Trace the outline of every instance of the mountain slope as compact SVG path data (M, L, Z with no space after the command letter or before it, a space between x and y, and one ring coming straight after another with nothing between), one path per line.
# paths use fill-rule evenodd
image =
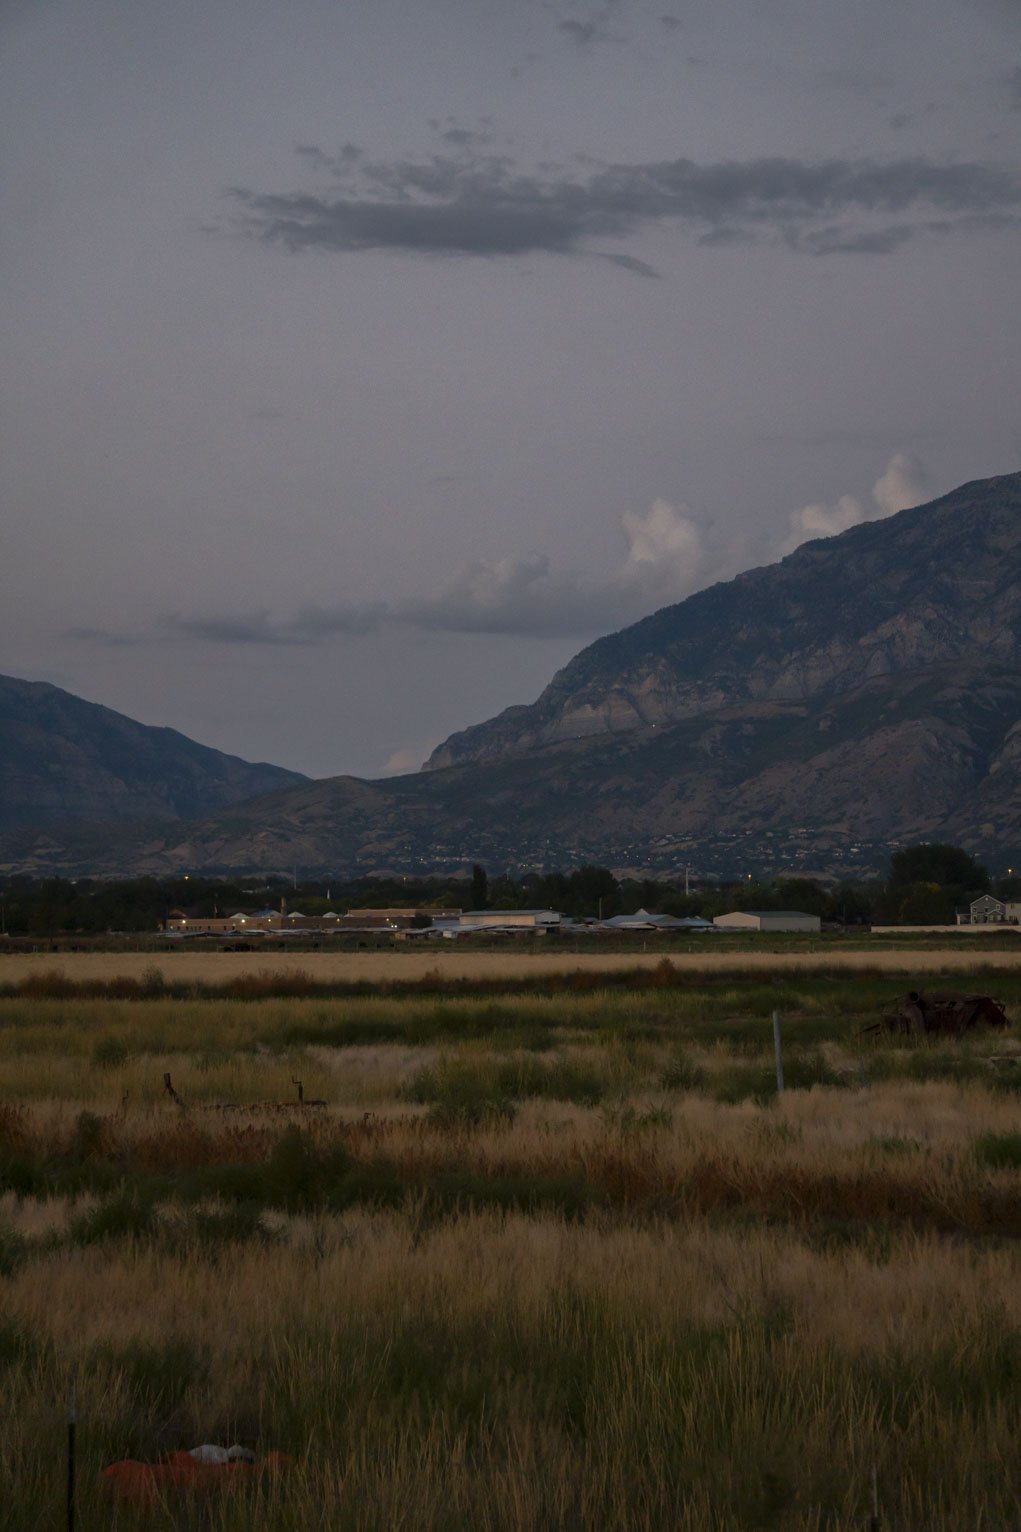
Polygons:
M809 703L752 703L658 728L553 743L530 753L373 783L345 777L310 782L186 823L13 833L0 836L0 870L105 874L233 871L362 873L387 868L424 871L473 860L554 867L593 861L620 867L664 867L690 860L703 867L785 865L882 867L886 840L952 839L979 851L1021 841L1016 769L1021 749L1021 674L1011 668L960 665L931 668ZM847 847L869 841L872 859L848 857Z
M775 867L880 870L893 841L952 840L1000 864L1021 859L1021 474L965 486L939 501L804 547L777 565L747 573L590 646L559 673L533 707L514 709L447 742L429 771L376 783L344 777L299 784L186 822L20 830L0 835L0 871L122 874L187 870L361 873L389 868L423 873L467 862L562 867L588 861L661 872L687 862L712 871Z
M518 753L560 740L659 726L750 702L797 702L844 693L875 679L961 659L1008 663L1018 659L1021 627L1021 473L967 484L935 502L804 545L778 564L754 570L698 593L584 649L560 671L533 705L513 707L491 720L451 736L430 756L426 769Z
M132 821L186 817L206 813L257 794L306 780L300 774L267 764L253 764L199 744L172 729L147 726L50 685L0 676L0 829L31 825L51 826L70 821Z

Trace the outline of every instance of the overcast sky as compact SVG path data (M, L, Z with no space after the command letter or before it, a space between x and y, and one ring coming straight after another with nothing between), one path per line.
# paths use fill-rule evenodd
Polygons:
M0 671L45 681L220 748L320 775L413 768L447 733L536 696L555 669L592 638L815 537L929 499L967 480L1021 469L1021 5L1011 0L230 0L6 0L0 9L0 521Z

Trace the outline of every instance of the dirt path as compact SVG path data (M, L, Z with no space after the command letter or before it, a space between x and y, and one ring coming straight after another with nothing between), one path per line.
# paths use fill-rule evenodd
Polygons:
M170 950L157 953L110 953L0 954L0 985L17 983L33 973L60 971L73 980L108 979L118 975L141 978L146 970L158 966L168 982L195 979L214 984L245 974L299 970L316 980L379 981L416 980L432 970L451 978L523 977L573 971L601 972L659 964L664 954L520 951L469 952L440 945L395 952L357 952L235 953ZM864 947L842 950L824 945L815 950L738 949L726 951L716 948L669 954L676 968L706 971L734 969L796 970L805 968L884 969L893 972L932 972L990 967L1009 969L1021 968L1021 949L980 951L970 942L966 948L872 949Z

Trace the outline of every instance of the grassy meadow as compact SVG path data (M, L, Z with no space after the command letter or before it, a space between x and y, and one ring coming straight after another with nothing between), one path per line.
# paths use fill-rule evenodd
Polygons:
M532 957L481 973L391 968L389 981L354 972L181 969L150 957L141 969L3 968L0 992L0 1529L63 1528L67 1384L77 1380L79 1529L493 1529L839 1529L869 1526L874 1470L883 1529L1021 1528L1021 1040L1009 1033L977 1032L959 1040L863 1036L861 1028L907 987L961 987L994 994L1021 1018L1021 970L1008 960L948 978L886 963L724 964L712 961L537 972ZM120 1457L146 1460L207 1441L284 1451L295 1460L288 1473L193 1497L174 1489L145 1513L104 1494L100 1470ZM786 1092L776 1095L771 1011L783 1013Z

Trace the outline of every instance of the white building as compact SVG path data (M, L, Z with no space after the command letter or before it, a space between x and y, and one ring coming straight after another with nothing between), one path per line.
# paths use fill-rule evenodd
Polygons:
M712 929L712 924L698 917L679 918L665 914L651 914L643 908L632 914L614 916L601 923L601 928L623 931L686 931L706 929Z
M545 931L559 927L561 920L561 913L548 910L478 910L461 912L458 925L475 929L512 929Z
M771 910L767 911L749 911L728 913L715 918L714 925L721 930L744 930L768 933L781 932L800 932L819 933L821 929L820 916L796 911Z

